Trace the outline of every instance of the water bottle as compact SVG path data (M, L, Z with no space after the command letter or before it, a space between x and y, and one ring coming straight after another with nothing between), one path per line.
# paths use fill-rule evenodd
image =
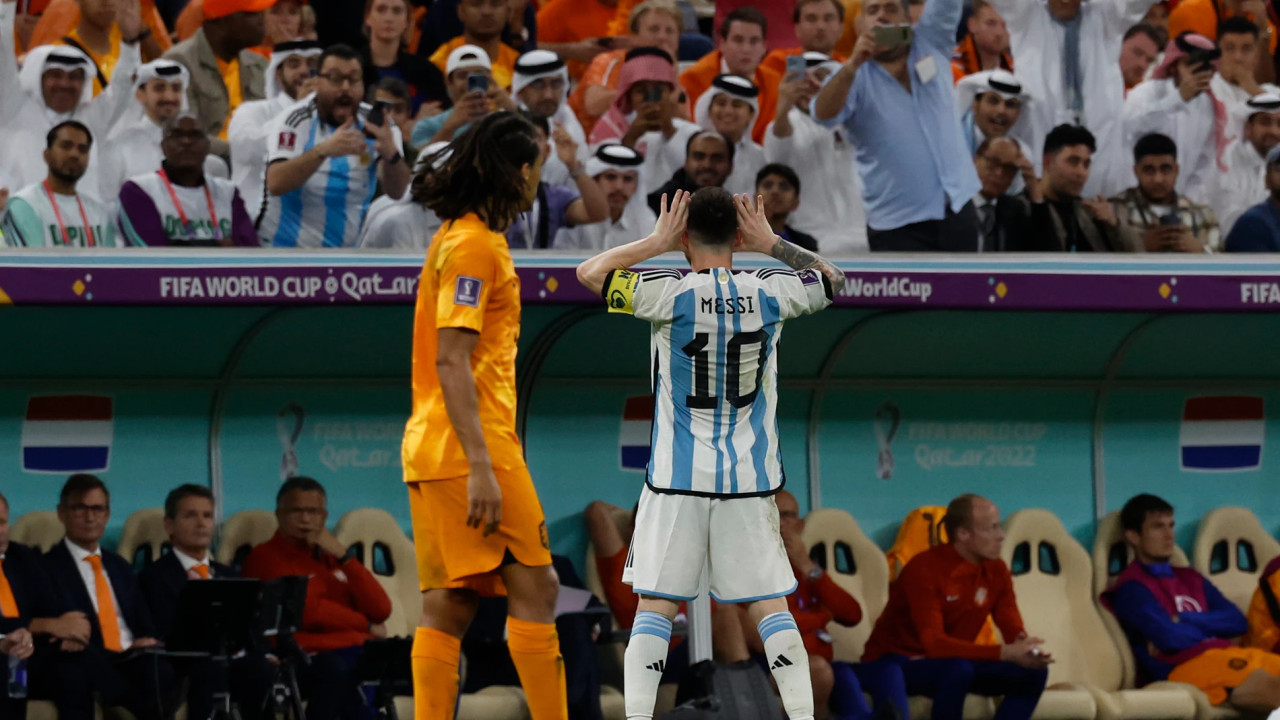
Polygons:
M8 680L7 687L8 697L14 699L26 699L28 692L28 674L27 661L9 655L8 662Z

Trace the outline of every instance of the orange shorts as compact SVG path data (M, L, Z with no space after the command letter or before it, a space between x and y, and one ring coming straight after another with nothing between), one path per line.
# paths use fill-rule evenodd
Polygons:
M1241 685L1247 677L1258 670L1264 670L1272 675L1280 675L1280 656L1255 648L1230 647L1211 649L1175 667L1168 677L1170 681L1188 683L1204 691L1213 705L1219 705L1227 700L1229 691Z
M509 553L520 564L532 567L550 565L552 561L543 511L527 467L494 471L503 497L502 519L497 531L485 538L481 528L469 528L466 523L468 509L466 476L441 480L407 482L421 590L448 588L469 588L485 596L506 595L505 585L497 571Z

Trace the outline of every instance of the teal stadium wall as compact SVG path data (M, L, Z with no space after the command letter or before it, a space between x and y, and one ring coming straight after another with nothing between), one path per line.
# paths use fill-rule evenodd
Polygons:
M880 311L841 308L787 324L781 348L780 413L787 484L807 509L814 489L823 506L847 509L882 547L891 544L898 521L912 508L973 490L993 498L1006 514L1027 507L1049 508L1080 540L1091 541L1095 513L1116 509L1137 491L1158 492L1179 507L1179 542L1189 550L1200 514L1219 505L1253 508L1269 531L1280 530L1280 508L1273 441L1280 402L1280 317L1268 314L1029 313L986 311ZM0 312L0 430L0 487L11 499L13 514L52 508L64 476L22 471L22 428L27 400L33 395L75 393L110 395L115 402L110 467L102 474L113 490L112 538L132 511L161 504L165 491L180 483L221 481L224 516L246 508L270 508L280 479L282 456L294 433L299 472L314 476L330 489L331 522L347 509L368 506L387 508L407 531L410 523L399 463L400 432L408 412L411 306L234 307L10 307ZM521 336L521 418L528 459L546 511L553 549L581 563L585 544L580 512L594 498L629 507L637 498L644 475L619 466L619 434L625 398L646 393L649 364L647 328L641 322L582 305L526 305ZM1179 466L1182 413L1187 397L1236 394L1261 396L1268 414L1260 468L1233 472L1193 472ZM896 405L900 421L888 445L894 459L892 477L877 477L877 408Z

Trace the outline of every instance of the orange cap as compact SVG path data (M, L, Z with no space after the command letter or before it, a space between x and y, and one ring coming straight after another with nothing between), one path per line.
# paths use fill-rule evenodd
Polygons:
M225 17L237 12L246 12L253 13L265 11L273 6L277 0L203 0L203 14L205 21Z

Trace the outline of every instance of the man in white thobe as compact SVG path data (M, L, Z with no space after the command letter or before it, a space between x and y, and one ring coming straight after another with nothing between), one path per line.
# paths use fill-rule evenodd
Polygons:
M1036 103L1031 107L1033 158L1041 158L1044 139L1050 130L1061 124L1083 125L1096 137L1097 147L1088 182L1082 193L1084 197L1109 196L1125 189L1131 180L1130 156L1124 144L1122 113L1125 86L1119 63L1120 50L1125 31L1144 17L1154 0L990 0L1006 23L1011 37L1014 65L1021 80L1036 88Z

